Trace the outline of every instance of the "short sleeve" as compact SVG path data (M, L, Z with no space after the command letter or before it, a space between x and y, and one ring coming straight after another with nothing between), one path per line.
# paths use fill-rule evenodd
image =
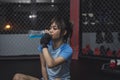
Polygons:
M42 52L42 45L39 45L38 47L38 51L41 52Z
M72 57L73 50L72 49L69 45L66 46L60 49L63 49L60 54L60 56L64 58L66 60L67 60Z

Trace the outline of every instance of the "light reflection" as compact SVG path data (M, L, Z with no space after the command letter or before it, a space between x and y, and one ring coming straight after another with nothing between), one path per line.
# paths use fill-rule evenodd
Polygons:
M5 25L4 30L10 30L12 28L10 24L6 24L8 25Z

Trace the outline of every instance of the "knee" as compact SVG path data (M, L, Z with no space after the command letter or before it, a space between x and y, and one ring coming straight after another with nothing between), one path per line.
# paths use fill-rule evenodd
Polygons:
M13 80L20 80L22 76L22 74L18 73L17 73L13 76Z

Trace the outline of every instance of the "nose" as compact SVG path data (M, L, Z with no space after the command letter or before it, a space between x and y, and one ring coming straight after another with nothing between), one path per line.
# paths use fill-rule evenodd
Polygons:
M49 31L49 32L52 36L53 31L52 27Z

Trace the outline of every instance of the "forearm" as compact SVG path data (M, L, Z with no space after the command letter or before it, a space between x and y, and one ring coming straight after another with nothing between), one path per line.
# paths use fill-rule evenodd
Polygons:
M48 75L46 69L47 68L42 67L42 75L44 79L44 80L48 80Z
M43 54L40 54L40 56L41 68L42 75L44 79L44 80L48 80L48 76L46 68L46 64Z
M46 62L48 66L48 67L52 67L56 64L53 63L55 63L54 60L49 53L47 48L43 48L43 54Z

